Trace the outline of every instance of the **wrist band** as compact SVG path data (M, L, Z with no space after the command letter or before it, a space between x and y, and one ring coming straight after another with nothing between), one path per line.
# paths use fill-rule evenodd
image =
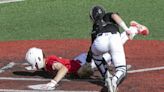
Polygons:
M51 80L52 83L56 85L57 83L57 81L53 80Z
M127 29L128 31L128 28L125 23L125 22L122 21L119 25L126 31Z

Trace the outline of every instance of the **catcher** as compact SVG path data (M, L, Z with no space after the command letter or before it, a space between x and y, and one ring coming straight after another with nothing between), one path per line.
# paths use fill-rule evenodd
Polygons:
M91 38L92 44L91 42L90 48L88 52L87 61L89 65L90 60L88 59L93 59L99 71L104 79L105 85L108 89L109 92L116 92L117 90L117 88L125 78L127 74L126 61L125 54L123 46L123 44L127 39L128 38L133 39L133 38L136 34L147 35L149 34L149 31L147 27L138 23L134 21L131 21L130 23L130 27L128 28L125 23L119 15L118 13L110 12L106 12L104 8L101 6L95 6L91 9L90 14L90 18L93 24L92 29ZM107 65L103 56L105 53L109 53L110 54L115 68L115 72L112 74L109 73ZM120 35L119 28L120 27L125 31L124 33L129 35L129 37L125 35L126 36L122 38Z

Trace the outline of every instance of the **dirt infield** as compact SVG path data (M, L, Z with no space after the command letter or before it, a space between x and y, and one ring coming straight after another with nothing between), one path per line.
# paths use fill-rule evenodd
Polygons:
M47 76L42 73L45 73L40 71L33 73L34 72L29 72L25 70L24 69L23 63L25 62L24 57L25 53L29 47L39 47L43 49L46 53L48 55L55 54L55 55L71 59L80 53L85 52L87 51L90 43L90 41L85 39L81 40L82 39L68 39L66 40L40 40L22 41L18 41L0 42L0 69L3 70L2 67L12 62L16 63L15 64L14 66L8 69L6 69L2 72L0 72L0 91L4 90L11 90L9 89L16 90L28 90L27 85L46 83L51 79ZM128 41L125 45L125 50L127 62L129 64L133 67L129 70L136 70L143 69L143 71L139 72L134 71L133 73L129 73L126 80L119 86L119 92L164 92L164 69L163 71L164 63L164 42L162 41L156 41L148 40L150 41L140 40L135 40L131 41ZM92 91L105 92L106 90L103 86L103 85L102 81L91 81L83 80L85 81L79 80L62 80L56 90L69 91ZM26 80L29 78L37 78L33 80ZM146 69L150 69L147 72ZM37 81L36 79L42 79ZM22 77L22 80L18 80L21 79ZM90 79L93 80L95 79ZM18 91L13 91L16 92Z

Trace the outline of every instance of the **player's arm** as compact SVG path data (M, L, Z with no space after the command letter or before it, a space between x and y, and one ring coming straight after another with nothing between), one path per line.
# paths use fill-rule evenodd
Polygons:
M117 13L113 13L111 16L114 21L120 26L122 27L124 31L128 31L129 30L127 26L123 20Z
M58 71L56 75L53 80L52 80L46 84L44 84L33 85L27 86L32 89L41 90L54 90L55 89L58 82L65 76L68 71L68 70L63 64L56 62L58 63L55 62L52 66L53 70L57 70Z
M53 70L57 70L58 71L55 77L54 78L54 79L57 83L67 74L68 70L64 65L58 62L54 63L52 66Z

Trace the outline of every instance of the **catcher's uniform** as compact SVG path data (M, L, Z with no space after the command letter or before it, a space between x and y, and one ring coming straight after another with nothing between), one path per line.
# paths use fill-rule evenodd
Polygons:
M68 59L60 58L54 55L47 57L46 60L46 65L45 70L51 73L52 71L53 73L52 65L57 62L59 62L63 64L68 70L68 73L75 74L77 74L78 69L81 67L80 62L79 60L72 60Z
M116 72L113 78L115 79L113 80L117 80L117 84L121 83L120 82L126 74L126 63L124 50L121 38L119 31L119 27L117 23L111 17L113 13L111 11L110 13L106 13L103 18L103 22L96 22L93 24L92 35L91 33L92 41L92 42L89 53L92 52L92 57L94 60L103 77L105 77L105 76L107 69L106 65L104 61L103 55L107 53L109 53L111 56L113 63L116 68Z

